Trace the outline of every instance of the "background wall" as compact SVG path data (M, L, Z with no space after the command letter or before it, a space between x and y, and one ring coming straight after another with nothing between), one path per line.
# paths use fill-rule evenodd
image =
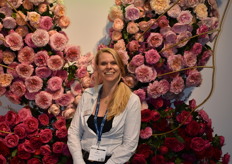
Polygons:
M213 93L209 100L202 106L209 115L212 120L214 129L214 133L225 137L225 145L223 148L223 153L227 152L232 155L232 141L231 143L232 135L231 125L232 107L232 86L231 88L232 80L231 76L232 66L232 55L231 51L232 41L232 32L231 34L232 24L231 20L232 12L232 6L230 3L224 22L216 49L216 69L215 84ZM104 41L108 40L105 38L108 24L107 15L110 8L114 3L114 0L64 0L67 12L67 16L69 16L71 20L71 25L65 30L70 39L69 44L80 45L83 55L88 52L96 53L96 46L99 41ZM209 94L212 83L211 81L212 77L212 69L205 68L203 71L203 84L199 88L195 88L190 98L195 98L199 105ZM11 108L15 110L19 109L20 106L12 104L3 97L0 97L0 114L4 114ZM220 13L222 13L228 0L219 1L220 9ZM210 61L208 65L213 65Z

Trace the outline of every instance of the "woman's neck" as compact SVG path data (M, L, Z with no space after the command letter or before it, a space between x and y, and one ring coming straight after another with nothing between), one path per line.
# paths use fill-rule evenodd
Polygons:
M103 84L103 88L101 89L103 89L102 92L102 97L106 97L112 94L117 85L117 83L112 84L106 83L108 84Z

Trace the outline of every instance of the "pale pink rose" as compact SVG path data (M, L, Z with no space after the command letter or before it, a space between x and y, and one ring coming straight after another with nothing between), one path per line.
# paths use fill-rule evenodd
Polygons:
M138 8L134 7L134 5L130 5L126 7L125 10L125 18L128 20L132 21L136 20L140 18L140 12Z
M125 66L126 65L128 64L129 57L127 51L123 50L118 50L117 52L120 57L122 60Z
M118 18L114 19L114 21L112 27L115 31L119 31L120 32L124 27L124 23L122 19Z
M193 19L193 17L190 11L188 10L183 10L185 11L180 11L182 12L178 15L177 20L178 22L184 24L188 24L192 23Z
M129 51L134 52L138 51L140 46L139 42L137 40L133 40L131 41L127 44Z
M169 55L167 62L168 62L168 66L171 70L176 71L180 70L183 66L184 62L182 55L171 55L170 57Z
M207 50L205 51L204 51L199 61L198 60L198 65L203 66L205 65L211 56L212 56L213 52L212 50Z
M127 24L127 32L130 34L134 34L138 32L139 30L139 28L137 24L138 23L130 22Z
M145 101L146 97L146 91L145 93L144 89L140 89L132 91L137 95L139 96L141 102Z
M145 139L147 139L151 137L152 135L152 128L148 127L144 128L146 129L141 129L140 132L140 138Z
M12 75L7 73L8 74L2 73L0 75L0 86L2 87L6 87L10 85L13 79L13 76Z
M173 56L174 55L178 52L176 47L168 48L170 47L174 44L171 43L165 43L163 48L162 51L161 55L166 58L170 57L168 56Z
M157 75L157 74L156 70L150 67L145 65L142 65L138 67L135 70L135 74L138 81L145 83L150 82L155 79L156 79Z
M6 17L2 20L3 22L3 27L7 29L14 29L16 26L16 22L14 18L12 17Z
M62 69L63 65L64 65L64 61L63 58L58 55L53 55L52 57L51 55L49 59L47 59L47 65L50 69L54 71Z
M38 93L35 97L35 102L37 106L43 109L46 109L50 107L52 103L52 95L49 93L45 91L42 91Z
M32 76L27 78L26 77L25 84L25 85L29 93L37 92L41 90L43 86L43 81L40 77L36 76Z
M32 74L34 70L34 67L31 65L26 64L22 63L23 64L18 64L16 67L16 71L19 76L19 77L26 78L30 77Z
M173 31L178 34L185 32L188 30L188 25L180 23L175 23L172 27L172 31Z
M176 42L178 43L177 47L179 48L184 46L188 43L189 39L192 35L192 33L188 31L184 32L183 32L178 35L177 36L177 41Z
M92 53L87 53L86 55L82 55L78 60L76 64L78 68L79 67L85 67L89 66L92 62L94 57Z
M163 38L161 34L159 33L150 33L150 34L147 40L149 46L152 47L159 47L163 42Z
M18 112L19 118L20 118L20 122L22 122L26 120L27 118L32 116L32 114L30 108L24 107L25 108L21 108Z
M81 95L82 90L82 86L80 82L77 80L76 79L74 83L72 83L71 88L71 93L75 96L79 95L80 93Z
M48 44L49 40L49 35L47 31L43 29L38 29L32 34L31 39L34 45L38 47L43 47Z
M164 79L160 81L154 81L152 84L151 82L147 88L147 93L153 98L157 98L161 96L162 95L163 95L169 91L170 86L168 81Z
M55 15L55 16L60 17L65 15L65 6L61 4L56 4L53 9L53 11Z
M145 31L150 27L150 23L147 21L141 21L137 24L139 25L139 29L142 31Z
M13 32L11 33L5 37L5 40L6 46L10 47L11 50L16 51L20 50L23 46L23 40L21 36L17 33L15 32Z
M34 33L28 33L24 39L25 42L29 47L36 48L36 47L32 40L32 34Z
M121 50L126 50L125 43L123 39L118 40L114 45L114 48L116 51Z
M24 81L16 81L12 83L10 87L10 91L16 95L16 96L21 97L26 93L26 88L23 82Z
M185 86L183 78L179 76L176 77L171 81L170 86L170 92L175 93L173 94L178 94L182 92Z
M77 69L75 74L75 78L76 77L79 79L84 78L82 77L88 76L88 72L87 67L81 67Z
M45 3L40 3L38 7L38 11L41 15L42 14L47 11L48 7L49 6Z
M49 16L42 16L40 17L39 26L40 28L48 31L53 27L53 19Z
M56 91L61 89L63 80L59 77L55 76L51 77L47 82L47 88L52 91Z
M45 66L48 64L46 63L48 58L49 58L48 52L46 50L42 50L40 51L39 51L35 54L34 59L34 64L35 62L36 66L41 67L41 66Z
M158 52L156 51L158 50L152 49L151 49L147 51L146 50L145 55L146 63L151 64L152 65L153 64L157 64L155 63L159 62L160 58L161 58Z
M72 103L73 103L74 99L74 98L73 94L69 93L65 93L67 94L64 94L59 98L56 100L56 103L59 105L63 106L67 106Z
M53 104L49 107L48 112L49 114L53 114L55 116L59 115L61 110L60 111L60 106L57 104Z
M30 93L28 90L25 94L25 98L29 100L35 100L36 93L37 94L39 93L37 92Z
M122 37L122 33L118 31L113 31L111 34L111 39L115 41L120 40Z
M65 51L64 51L66 59L71 62L77 61L80 57L81 52L80 50L80 46L76 46L71 45L67 46L66 45Z
M131 74L130 74L126 75L126 76L122 78L123 82L130 88L132 88L137 84L137 80L135 76Z
M197 57L196 54L195 54L190 51L186 51L185 50L184 55L183 57L185 66L190 67L191 67L195 66L197 61Z
M36 67L35 73L36 75L37 76L43 79L44 78L48 78L52 73L51 69L50 69L47 67Z
M13 11L11 7L7 5L5 5L0 8L0 13L4 14L5 16L10 17L12 16Z
M53 50L58 51L63 51L65 48L68 41L67 37L63 34L61 33L56 33L51 36L50 37L50 41L49 43Z
M109 21L113 22L116 18L124 19L123 18L123 12L120 6L115 5L111 7L109 12L108 17Z
M193 86L200 86L200 85L202 81L202 76L200 72L196 70L191 70L188 75L186 79L186 86L190 87Z
M30 47L26 46L22 48L18 53L18 61L22 63L25 63L30 64L34 61L34 57L35 55L34 50Z
M171 9L167 11L168 16L172 17L173 18L177 18L181 11L181 9L179 5L177 4L175 5L171 8Z
M29 33L28 28L27 26L18 26L15 30L16 34L17 33L24 38L28 33Z
M70 25L70 21L69 17L65 16L61 16L57 21L58 26L61 28L66 28Z
M14 52L7 50L5 51L3 51L2 54L2 59L3 63L8 65L13 63L13 61L14 61L16 56Z
M68 108L67 108L63 111L62 112L62 116L66 118L66 119L70 119L73 118L74 115L76 110L74 109L76 108L70 107Z

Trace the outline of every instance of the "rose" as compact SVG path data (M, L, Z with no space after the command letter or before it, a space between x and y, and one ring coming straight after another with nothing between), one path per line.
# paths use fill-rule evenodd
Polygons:
M64 148L64 142L56 142L52 145L52 149L54 153L62 153Z
M138 8L134 7L134 5L130 5L126 7L125 10L125 18L129 20L134 20L132 21L139 19L140 15L140 12Z
M164 13L164 11L168 9L170 5L169 6L170 1L168 0L158 0L160 1L155 0L151 0L150 3L151 8L158 14L160 14Z
M50 155L52 151L51 150L49 145L47 143L46 145L42 145L40 148L41 155L46 156Z
M59 117L56 119L58 120L53 123L54 128L59 129L64 126L66 126L66 121L64 117Z
M194 151L199 152L204 150L210 146L210 142L207 140L202 139L204 138L199 137L195 137L193 138L192 139L190 145L190 146Z
M191 114L187 111L183 110L180 114L176 116L176 120L180 123L183 123L184 125L188 124L192 121L193 117L194 116L190 115ZM185 121L184 123L182 122Z
M143 139L147 139L151 137L152 135L152 129L149 127L144 128L146 129L141 129L140 132L140 137Z
M18 114L17 113L12 111L8 111L6 115L5 116L5 121L10 127L15 125L19 123L20 119Z
M135 164L146 164L147 163L145 158L143 154L135 154L132 159L132 163Z
M68 130L67 130L66 126L62 126L62 127L56 130L56 136L59 138L65 138L67 135Z
M47 155L42 158L42 162L45 164L53 164L58 162L58 156L54 154L55 155Z
M51 140L53 136L52 132L53 133L54 132L50 129L44 129L40 131L39 135L42 143L48 143L50 140L51 142Z
M34 117L27 117L29 118L25 119L25 121L23 121L24 124L27 132L30 133L35 132L38 128L38 124L39 126L38 120Z
M153 164L158 163L156 164L160 163L158 164L164 164L165 163L165 159L163 155L158 155L160 154L153 156L151 160L151 163L155 163Z
M44 113L40 115L39 114L38 119L41 125L45 126L49 124L49 118L47 114Z
M40 164L42 162L37 158L32 158L28 160L27 163L28 164Z
M119 31L119 32L123 29L124 25L124 22L121 20L123 19L117 18L115 19L114 19L112 27L115 31Z
M5 143L4 145L4 141L0 141L0 154L4 156L4 157L8 157L11 153L10 150L6 145Z
M24 124L22 123L23 124L18 124L14 129L14 133L19 136L19 139L23 139L27 136L27 132Z
M6 164L7 162L5 157L1 154L0 155L0 163L2 164Z
M12 148L16 147L17 146L19 142L19 138L18 135L14 134L9 134L5 137L4 141L7 147Z
M58 21L58 26L61 28L67 28L68 27L70 23L70 19L66 16L63 16L59 18Z
M137 149L137 154L141 154L145 157L143 158L148 158L152 153L153 155L153 152L150 145L144 144L140 144Z
M184 149L185 145L184 147L184 144L177 140L177 138L173 137L166 137L164 142L165 146L166 146L170 149L175 152L179 152Z
M32 116L31 110L29 108L25 107L22 108L18 111L18 115L20 119L21 122L27 119L27 118Z
M194 120L193 120L186 126L185 131L191 136L197 136L200 130L200 125L198 124L199 123Z

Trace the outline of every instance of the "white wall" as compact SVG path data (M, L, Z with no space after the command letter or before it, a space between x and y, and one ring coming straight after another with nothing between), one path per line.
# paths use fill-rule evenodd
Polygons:
M212 119L214 129L214 133L225 136L225 144L226 144L223 148L223 153L229 152L232 156L232 142L230 141L232 138L231 122L232 110L232 86L231 88L232 81L231 74L232 64L229 62L232 62L232 56L231 52L232 40L228 40L232 37L232 31L231 33L232 25L231 19L232 13L232 6L230 5L220 36L218 44L216 50L216 73L214 90L213 94L207 102L203 106L204 108ZM115 0L65 0L65 4L67 7L67 14L71 20L71 24L69 28L65 30L70 38L69 44L80 45L82 50L82 54L89 52L95 52L96 46L99 41L106 35L107 17L109 9L113 4ZM210 89L211 85L212 69L205 69L203 72L203 83L201 87L195 89L190 98L195 98L199 104L208 96ZM3 105L0 105L0 114L4 114L7 110L5 108L9 105L16 110L19 107L4 101L7 99L1 98L0 99ZM228 0L224 0L220 6L220 12L221 14Z

